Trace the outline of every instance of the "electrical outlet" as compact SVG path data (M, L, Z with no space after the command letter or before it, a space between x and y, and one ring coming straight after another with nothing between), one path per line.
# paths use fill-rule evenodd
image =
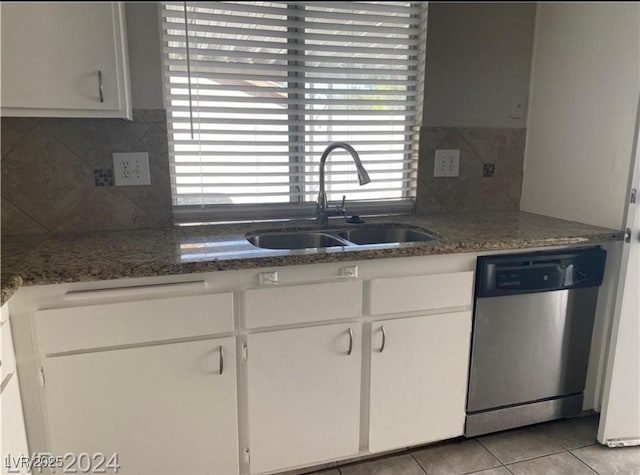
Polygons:
M147 152L137 152L133 153L113 153L113 166L115 182L115 186L125 186L150 185L150 181L149 160Z
M459 174L459 168L460 150L436 150L435 153L434 177L457 177Z

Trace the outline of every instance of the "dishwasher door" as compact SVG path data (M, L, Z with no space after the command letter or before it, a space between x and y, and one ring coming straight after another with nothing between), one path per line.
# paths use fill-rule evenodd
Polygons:
M550 291L506 296L477 298L476 303L467 412L474 412L573 394L582 393L584 389L598 291L597 287Z

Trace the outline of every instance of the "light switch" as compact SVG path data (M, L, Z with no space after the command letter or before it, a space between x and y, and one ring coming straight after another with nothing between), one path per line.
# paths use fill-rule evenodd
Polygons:
M524 117L526 100L526 95L523 93L515 93L511 95L510 106L510 117L516 119Z
M435 153L434 177L457 177L459 174L459 169L460 149L454 149L452 150L436 150Z

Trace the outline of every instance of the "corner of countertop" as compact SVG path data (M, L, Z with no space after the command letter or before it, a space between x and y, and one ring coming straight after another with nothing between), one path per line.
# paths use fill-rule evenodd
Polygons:
M24 282L21 276L16 274L10 274L6 275L0 275L0 305L4 305L8 301L11 296L13 296L18 289L23 286Z

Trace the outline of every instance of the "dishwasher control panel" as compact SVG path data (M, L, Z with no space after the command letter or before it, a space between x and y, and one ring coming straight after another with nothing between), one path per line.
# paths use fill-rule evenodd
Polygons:
M606 251L598 247L582 249L505 255L499 256L488 256L478 258L476 281L476 297L484 297L576 288L599 286L602 281L606 256Z

